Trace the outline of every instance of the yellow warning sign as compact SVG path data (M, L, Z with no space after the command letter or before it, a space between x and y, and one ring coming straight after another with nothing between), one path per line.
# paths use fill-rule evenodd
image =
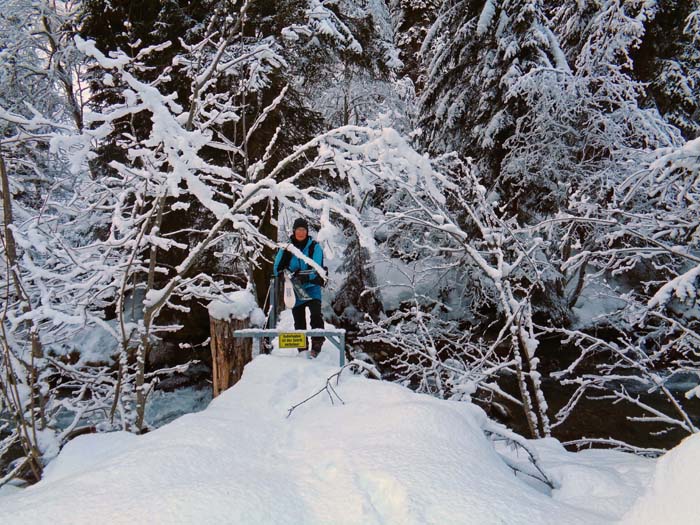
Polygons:
M279 333L279 348L306 348L306 336L302 333Z

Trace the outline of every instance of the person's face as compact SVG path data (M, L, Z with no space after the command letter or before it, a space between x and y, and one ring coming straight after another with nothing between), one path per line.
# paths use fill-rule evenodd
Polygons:
M305 228L301 227L294 230L294 234L295 240L299 242L303 241L307 238L308 234L307 230Z

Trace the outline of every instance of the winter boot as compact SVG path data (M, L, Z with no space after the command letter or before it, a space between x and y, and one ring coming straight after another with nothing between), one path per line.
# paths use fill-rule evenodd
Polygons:
M312 338L311 350L310 350L309 354L311 358L316 358L320 352L323 344L324 340L323 338Z

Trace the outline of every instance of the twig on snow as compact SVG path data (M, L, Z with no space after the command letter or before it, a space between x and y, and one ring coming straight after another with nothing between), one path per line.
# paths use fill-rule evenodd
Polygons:
M346 404L344 401L339 395L332 384L333 379L336 379L335 386L338 386L343 371L354 367L367 371L376 378L381 379L379 373L376 368L362 361L354 360L339 369L339 370L327 378L324 386L316 392L302 401L289 408L288 413L286 417L289 418L294 410L298 407L316 397L324 392L328 394L332 405L335 405L335 398L342 404Z

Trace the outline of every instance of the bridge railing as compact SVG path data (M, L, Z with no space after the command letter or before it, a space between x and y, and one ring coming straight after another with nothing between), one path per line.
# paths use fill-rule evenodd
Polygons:
M346 333L344 329L320 329L298 330L262 329L255 329L250 328L246 329L238 329L233 332L233 337L241 339L274 338L278 337L282 334L299 334L308 337L324 337L332 343L339 351L339 366L345 366L345 337Z

